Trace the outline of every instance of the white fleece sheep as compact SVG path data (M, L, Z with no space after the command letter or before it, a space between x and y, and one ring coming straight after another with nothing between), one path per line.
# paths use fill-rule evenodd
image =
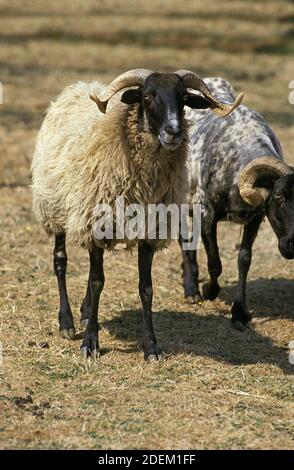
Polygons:
M48 234L66 233L68 238L90 249L93 239L92 227L95 221L95 207L99 204L108 203L113 209L117 196L124 196L126 204L138 203L146 207L149 203L179 204L185 202L186 186L186 143L185 139L176 151L168 151L159 145L157 137L152 135L147 129L139 129L139 104L128 106L120 102L120 92L112 98L105 114L101 113L94 102L90 99L90 94L101 96L106 89L99 81L89 83L79 82L66 88L55 102L51 104L38 135L32 165L33 189L33 206L35 214ZM112 249L119 240L113 240L110 244L102 240L95 240L96 245ZM167 245L165 240L149 240L156 250ZM138 239L132 240L124 239L128 247L137 243Z

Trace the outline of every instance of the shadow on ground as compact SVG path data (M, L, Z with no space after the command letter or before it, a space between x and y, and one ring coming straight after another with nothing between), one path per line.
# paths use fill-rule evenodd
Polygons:
M288 353L282 348L275 345L272 340L257 333L242 333L233 329L229 319L221 310L218 315L208 314L199 314L195 308L195 312L162 311L154 313L154 321L157 339L164 353L169 355L190 354L197 356L208 356L222 362L237 365L263 363L277 366L287 374L293 374L294 370L288 362ZM102 323L102 328L106 328L110 333L120 340L134 343L133 352L141 348L142 340L142 331L141 312L137 310L125 310L115 317ZM132 350L128 343L128 351Z
M294 281L292 280L280 278L273 279L260 278L247 283L247 301L249 309L253 309L253 315L256 317L280 317L289 318L294 320ZM237 285L235 284L223 286L219 294L219 298L224 301L227 305L231 305L235 297Z

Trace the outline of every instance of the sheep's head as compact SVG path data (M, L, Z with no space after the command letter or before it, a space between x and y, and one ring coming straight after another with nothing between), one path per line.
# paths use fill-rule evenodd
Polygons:
M239 105L243 98L243 94L239 95L233 104L226 104L221 102L212 96L209 89L204 82L195 73L184 70L180 70L174 73L155 73L149 70L141 69L136 69L127 72L116 78L108 87L103 96L99 97L91 95L91 97L97 104L101 112L106 112L107 104L111 97L119 91L123 89L128 88L122 95L121 101L127 104L140 103L144 111L144 115L147 119L150 131L158 138L161 145L168 150L175 150L182 142L184 137L183 126L183 112L184 106L201 109L210 108L219 116L225 116L229 114ZM192 93L188 88L200 91L202 95ZM137 86L139 88L129 88Z
M274 157L261 157L254 160L248 165L245 168L241 174L239 184L240 195L245 202L254 207L264 204L266 213L270 223L279 241L279 249L282 256L288 259L294 259L294 170L284 162Z

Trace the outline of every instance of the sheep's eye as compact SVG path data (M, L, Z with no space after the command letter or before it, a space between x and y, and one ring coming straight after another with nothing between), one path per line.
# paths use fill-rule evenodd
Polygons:
M276 202L280 204L283 202L284 202L284 198L282 194L275 194L275 195L274 197Z
M184 95L184 98L183 98L185 102L188 101L189 97L189 95Z
M150 102L154 100L154 97L151 95L146 95L145 94L144 99L146 102Z

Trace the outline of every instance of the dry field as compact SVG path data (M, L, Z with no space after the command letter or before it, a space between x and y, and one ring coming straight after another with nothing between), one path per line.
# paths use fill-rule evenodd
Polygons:
M3 350L3 362L0 366L0 448L93 449L224 449L294 448L294 366L289 364L287 346L294 337L293 292L294 262L283 260L278 253L276 239L268 223L264 223L256 242L248 286L248 303L255 313L255 334L235 332L230 325L229 312L236 285L236 245L240 238L240 229L237 225L221 224L219 238L224 270L221 279L222 291L218 300L197 306L185 305L182 294L179 250L176 244L156 256L154 266L154 318L158 341L166 354L162 363L144 364L141 346L141 323L137 290L136 254L115 253L106 255L106 284L102 296L100 313L102 357L95 364L81 359L79 353L81 331L76 342L68 342L59 338L57 321L58 293L52 267L52 243L35 221L31 212L30 163L36 134L48 103L68 84L79 79L88 80L99 76L108 81L126 69L141 67L166 70L189 68L204 76L222 75L232 81L237 90L245 90L245 103L264 113L281 140L288 161L294 163L294 107L288 103L289 81L294 79L294 2L284 0L235 1L127 0L42 0L0 0L0 79L4 85L4 104L0 106L0 339ZM69 245L68 285L77 327L80 303L85 292L88 264L87 253ZM205 255L201 247L200 254L201 277L207 278Z

